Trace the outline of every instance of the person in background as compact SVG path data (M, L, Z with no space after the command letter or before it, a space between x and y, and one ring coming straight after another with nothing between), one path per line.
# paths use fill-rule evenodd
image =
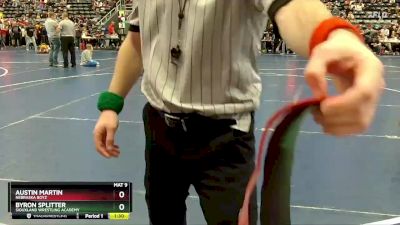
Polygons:
M384 25L382 29L381 28L381 32L382 36L389 37L390 31L391 30L389 30L387 25Z
M332 14L335 16L340 16L340 11L338 7L336 6L335 5L332 11Z
M375 38L377 38L377 33L372 27L372 25L368 25L364 32L365 41L368 46L372 49L375 48L371 45L374 43Z
M90 37L89 31L88 31L87 27L83 27L82 29L82 33L81 38L85 38L83 39Z
M108 32L110 36L115 34L115 23L116 22L112 21L109 26L108 28Z
M0 49L2 49L6 47L6 43L5 45L7 33L6 27L0 19Z
M35 35L35 29L30 23L26 28L25 40L26 42L26 50L29 51L30 49L30 44L33 44L34 48L34 51L37 51L37 47Z
M347 16L347 19L351 21L353 21L355 18L354 14L351 12L349 12Z
M39 47L38 52L40 54L48 54L50 52L50 48L46 43L42 43Z
M11 46L12 44L12 39L11 26L8 22L8 24L6 24L4 29L6 37L5 38L5 42L6 46Z
M385 48L384 47L380 41L379 38L375 38L373 43L371 43L372 48L375 53L381 55L383 52Z
M83 50L81 47L81 42L83 27L83 25L78 25L75 30L75 42L76 40L75 46L78 46L78 49Z
M42 42L42 35L41 26L39 21L37 21L35 26L36 38L37 44L39 44L39 46Z
M94 67L99 66L99 62L92 59L93 51L93 46L91 44L87 44L86 47L86 49L82 52L81 57L81 61L80 65L86 67Z
M68 58L68 52L70 53L71 57L71 61L72 67L76 67L76 63L75 48L74 44L75 30L75 24L68 17L68 13L64 12L62 15L63 20L59 23L58 30L59 28L61 32L60 37L61 35L61 47L63 55L64 63L64 68L68 68L69 61Z
M2 20L0 18L0 30L4 29L5 26Z
M28 25L20 25L21 33L20 42L20 46L26 45L26 39L25 41L26 33L26 26Z
M58 24L56 20L56 16L54 12L49 12L48 14L48 18L45 22L45 29L46 29L50 45L49 59L50 67L56 66L57 67L59 65L58 60L58 56L60 49L61 44L60 37L60 31L58 28Z
M42 38L41 36L42 42L40 43L44 43L48 45L50 44L48 38L47 31L44 26L45 25L41 25L41 34Z
M14 47L19 47L20 45L21 30L19 26L16 22L14 22L11 29L12 38Z

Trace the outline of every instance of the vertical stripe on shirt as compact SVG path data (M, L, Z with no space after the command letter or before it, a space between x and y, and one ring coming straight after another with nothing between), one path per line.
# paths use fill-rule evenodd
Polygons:
M160 79L163 83L162 89L161 93L163 98L167 98L166 97L171 95L171 93L165 93L165 91L172 92L172 91L171 87L166 89L167 85L170 87L168 83L176 83L177 74L176 73L176 66L171 63L172 60L171 57L170 51L165 51L166 57L165 55L166 59L163 64L167 64L166 68L166 73L165 80ZM167 7L171 7L171 9L166 11L170 13L167 18L170 22L170 27L173 28L169 30L169 40L168 49L170 49L175 48L178 44L178 37L177 33L178 28L175 26L178 12L176 8L175 10L174 4L171 4ZM167 104L165 100L163 105Z
M208 116L223 118L236 118L238 125L234 127L246 132L249 128L252 113L260 105L261 85L261 79L257 72L256 59L259 53L260 40L267 23L269 8L274 0L188 0L182 25L181 46L182 53L177 65L172 64L170 50L178 45L179 4L177 0L162 1L158 0L139 0L139 19L142 44L142 49L144 72L141 89L151 104L156 108L169 112L197 113ZM275 0L275 2L286 1L289 0ZM272 11L276 11L280 7L275 7Z

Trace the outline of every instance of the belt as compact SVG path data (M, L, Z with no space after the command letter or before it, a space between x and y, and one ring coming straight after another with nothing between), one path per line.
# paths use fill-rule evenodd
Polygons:
M168 113L161 111L157 110L160 115L164 120L165 123L168 127L176 129L180 129L186 132L203 128L214 128L219 127L224 128L222 127L228 128L233 125L236 125L236 120L232 119L217 119L200 115L195 113L185 114L178 114Z

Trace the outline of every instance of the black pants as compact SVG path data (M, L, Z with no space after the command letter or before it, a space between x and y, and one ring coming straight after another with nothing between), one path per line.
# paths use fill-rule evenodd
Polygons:
M13 38L14 42L14 47L19 47L21 45L20 40L20 35L18 34L14 34Z
M67 37L61 37L61 48L63 56L64 63L64 67L68 67L69 62L68 59L68 52L70 53L71 57L71 62L72 66L76 66L75 46L74 41L74 37L69 37L69 36Z
M186 131L180 128L173 128L167 125L159 111L148 104L143 109L143 116L146 138L146 172L145 177L146 197L151 225L186 225L186 207L185 203L190 185L193 185L199 196L202 209L208 225L237 225L239 212L243 202L245 189L254 167L254 159L255 155L253 125L250 134L231 129L230 127L201 121L195 126L189 126ZM250 216L252 225L257 224L257 212L256 195L253 194Z

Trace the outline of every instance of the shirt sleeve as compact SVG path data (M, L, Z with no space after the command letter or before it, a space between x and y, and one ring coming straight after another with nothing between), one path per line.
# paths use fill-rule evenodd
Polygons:
M130 24L129 29L129 31L134 32L140 32L140 23L139 19L138 8L136 8L136 9L133 13L132 18L129 23Z
M268 9L268 15L270 19L274 24L275 22L275 17L277 13L279 10L290 2L292 1L290 0L274 0L269 2L271 2L271 3Z
M276 23L275 17L277 13L278 13L280 9L292 1L293 0L263 0L269 2L268 6L268 16L273 25L274 32L280 39L280 35L278 27Z

